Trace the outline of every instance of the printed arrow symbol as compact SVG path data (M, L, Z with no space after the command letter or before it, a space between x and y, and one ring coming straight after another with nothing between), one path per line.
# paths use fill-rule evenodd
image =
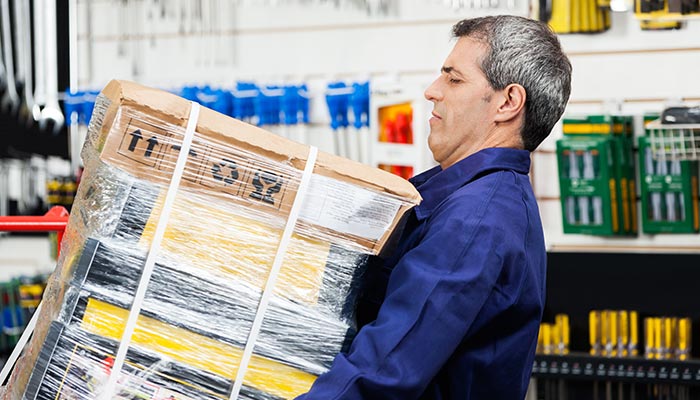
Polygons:
M143 137L140 130L138 129L133 132L129 134L132 135L132 138L128 148L128 150L133 152L134 151L139 140L141 140Z
M145 157L150 157L152 153L154 148L158 143L157 137L153 136L148 140L148 144L149 143L145 153Z
M197 153L195 150L191 149L189 151L189 156L196 157L197 157ZM181 146L179 145L171 145L171 148L178 151L181 150Z

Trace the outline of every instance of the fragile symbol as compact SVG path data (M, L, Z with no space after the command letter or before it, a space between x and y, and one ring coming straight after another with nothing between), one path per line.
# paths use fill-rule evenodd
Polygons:
M263 172L259 170L255 175L252 183L256 190L250 193L250 197L257 199L270 204L274 204L274 200L273 195L281 190L282 182L281 177L269 172Z

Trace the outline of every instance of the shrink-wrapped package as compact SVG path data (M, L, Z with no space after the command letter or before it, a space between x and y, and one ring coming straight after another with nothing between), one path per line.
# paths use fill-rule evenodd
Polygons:
M98 98L82 153L85 169L64 239L62 253L45 293L36 328L2 393L9 399L290 399L308 390L317 376L329 368L335 355L349 346L356 332L354 312L368 258L389 250L407 211L421 200L411 184L393 175L285 139L161 91L122 81L110 81Z

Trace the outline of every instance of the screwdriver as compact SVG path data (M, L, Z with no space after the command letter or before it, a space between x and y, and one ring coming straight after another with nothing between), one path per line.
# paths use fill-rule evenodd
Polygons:
M662 336L662 345L660 353L661 353L661 359L672 359L674 352L674 342L673 338L674 334L673 324L672 318L665 317L661 318Z
M678 196L678 208L680 212L678 220L685 221L686 218L685 213L684 200L683 193L672 193L673 197ZM681 163L679 159L673 159L670 164L670 170L669 172L671 176L682 176ZM675 207L674 212L675 214Z
M552 331L551 333L552 328L551 324L542 324L541 329L542 327L542 332L543 344L542 349L543 354L548 355L552 354Z
M625 357L628 355L628 351L627 347L629 343L629 331L628 312L623 310L618 312L618 319L619 327L618 331L617 350L617 355L620 357Z
M594 154L597 157L598 152L595 150L584 151L583 163L584 161L583 176L584 179L595 179L596 177L594 162ZM602 198L599 196L595 196L592 198L593 204L593 223L596 225L600 225L603 223L602 210Z
M629 314L629 324L630 322L628 352L629 356L636 357L638 354L637 346L638 344L638 313L635 311L631 311Z
M591 347L590 352L591 356L598 356L601 354L600 331L600 313L597 311L589 311L589 339Z
M661 221L661 194L658 192L651 192L652 214L652 221ZM654 163L651 150L648 146L645 149L645 169L646 175L654 175L655 172Z
M663 342L662 335L663 332L662 327L662 323L661 318L653 318L653 330L654 334L653 339L654 339L653 344L654 351L653 358L658 360L663 358L663 351L662 346Z
M675 208L672 206L675 202L675 194L671 192L666 192L664 196L666 205L666 216L668 221L675 221ZM656 168L656 175L663 176L668 175L668 166L663 152L659 152L657 157Z
M564 314L557 314L555 317L556 324L559 328L559 333L560 339L557 343L558 348L556 354L565 355L569 353L570 333L569 319L568 315Z
M650 317L644 318L645 332L645 350L644 355L646 359L654 359L656 351L655 346L656 338L655 340L654 318Z
M678 336L677 357L679 360L684 361L688 359L690 354L691 342L691 322L690 318L681 318L678 322Z
M586 196L579 196L578 199L578 204L580 215L580 220L582 225L590 225L589 202L589 198ZM583 152L584 166L586 165L586 159L585 155L589 152ZM585 168L584 169L584 173L586 173ZM577 176L578 174L578 168L577 170ZM584 179L587 177L584 175Z
M577 163L577 158L575 152L572 150L568 153L569 163L568 175L570 179L579 179L580 177L579 171ZM570 224L575 224L578 220L576 217L576 198L573 196L567 198L567 217Z
M610 314L606 309L600 313L601 336L602 348L602 355L607 357L611 355L612 348L610 334Z

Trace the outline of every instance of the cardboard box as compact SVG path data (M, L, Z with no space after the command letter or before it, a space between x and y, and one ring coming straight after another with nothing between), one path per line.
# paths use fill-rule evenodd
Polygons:
M356 331L353 319L354 305L368 257L388 251L407 211L421 200L412 184L391 174L322 152L318 156L300 214L284 256L257 339L248 344L253 319L256 315L291 207L297 194L309 148L202 107L182 180L175 198L118 385L120 394L145 399L227 399L245 346L253 345L252 359L242 382L241 398L265 400L293 398L308 389L317 375L328 369L336 353L349 345ZM5 389L8 398L92 398L104 388L150 247L179 152L190 110L190 102L171 94L124 81L111 81L98 98L82 155L86 167L63 243L62 256L46 290L37 330Z
M308 156L309 147L289 140L206 108L202 108L181 185L219 196L248 208L254 208L286 219L295 196L300 176ZM85 149L91 153L96 148L101 161L124 170L140 179L166 184L172 175L189 114L191 102L166 92L148 88L130 82L114 80L105 86L95 106L102 112L94 112L91 124L102 126L99 130L93 129ZM363 246L369 246L378 254L388 239L391 232L407 209L420 202L420 196L413 186L403 179L375 168L320 151L315 167L311 193L324 198L314 203L327 208L316 214L311 210L299 219L304 223L345 236L350 236ZM364 198L367 209L355 212L346 208L359 198ZM369 194L364 188L391 195L377 200L365 199ZM336 215L340 212L353 215L353 221L343 220L349 215ZM390 202L393 195L397 198L397 202ZM388 220L386 216L392 214L396 217Z

